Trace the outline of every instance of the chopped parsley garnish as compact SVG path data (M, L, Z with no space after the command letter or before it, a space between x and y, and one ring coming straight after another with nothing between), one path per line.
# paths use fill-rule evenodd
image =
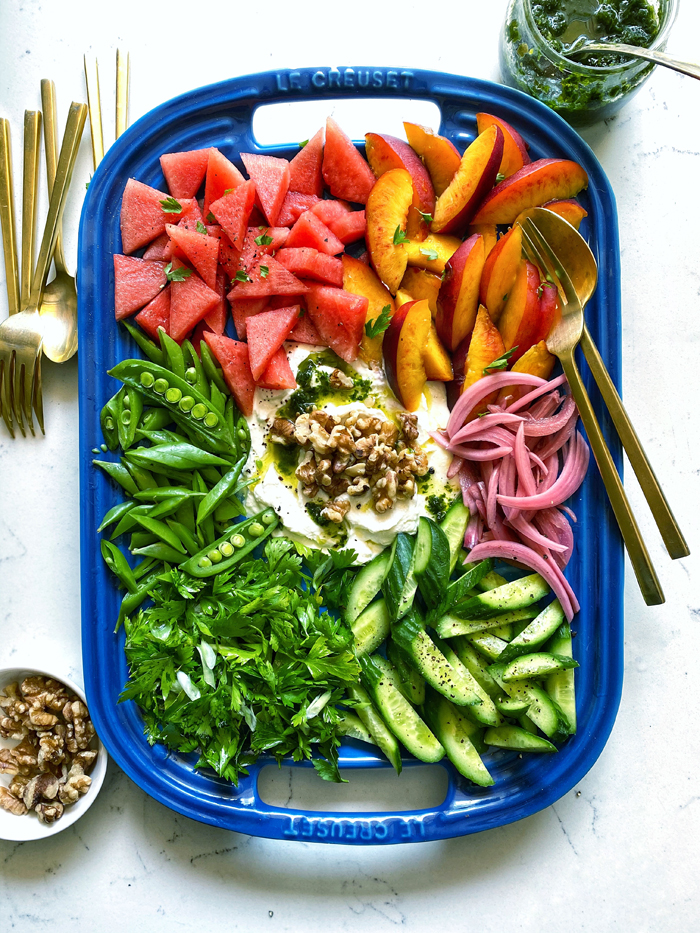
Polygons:
M420 247L420 253L425 256L426 256L429 261L436 261L438 258L438 252L433 249L426 248Z
M404 243L409 241L409 238L400 226L397 226L393 236L393 245L400 245Z
M234 280L240 282L252 282L252 278L244 271L246 270L239 269L234 276Z
M205 226L201 221L197 221L196 225L196 229L200 234L207 235L207 230Z
M254 242L257 246L264 246L272 244L273 238L265 233L255 237Z
M390 305L385 305L377 318L369 321L365 325L365 333L367 337L371 339L379 336L385 332L389 326L392 316Z
M269 274L269 267L265 265L261 265L260 268L260 274L263 279L267 278Z
M169 282L180 282L184 281L192 275L192 270L185 267L173 268L173 264L171 262L166 265L164 270L166 278Z
M498 184L504 180L506 176L505 175L505 174L499 172L498 174L497 172L495 183Z
M433 216L429 213L418 211L423 220L427 225L431 224L433 220Z
M508 350L483 369L483 375L487 375L495 371L506 370L511 356L517 351L518 347L515 346L509 350Z
M182 212L182 206L179 201L170 196L159 202L164 212L169 213L176 213L178 214Z

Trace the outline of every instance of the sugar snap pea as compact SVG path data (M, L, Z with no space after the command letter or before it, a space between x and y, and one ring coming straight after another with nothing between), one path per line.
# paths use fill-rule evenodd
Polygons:
M138 586L132 570L126 558L117 546L106 540L102 540L100 545L103 558L105 562L110 569L130 593L136 592Z
M220 392L226 395L230 395L224 379L223 372L217 364L215 359L206 341L202 340L200 344L200 354L202 367L210 383L216 385Z
M182 502L179 509L175 514L175 519L189 530L193 536L196 532L196 525L195 518L194 499L187 499Z
M123 386L102 408L100 416L100 424L103 436L108 450L113 451L117 450L119 443L119 436L118 425L119 419L120 397L124 391Z
M167 408L157 407L146 409L137 428L140 432L147 431L157 431L165 428L172 423L172 414Z
M138 493L134 498L143 502L154 502L177 498L181 501L191 498L200 499L204 494L195 492L185 487L169 486L168 487L144 490Z
M166 523L178 537L190 555L196 554L200 549L201 545L193 533L183 524L174 519L169 518Z
M186 363L185 379L189 384L194 386L197 391L204 397L211 398L210 391L210 385L205 373L199 357L193 345L188 339L182 342L182 348Z
M129 545L129 549L132 553L136 553L137 549L142 548L159 541L158 537L148 532L134 532L131 536Z
M135 503L131 500L124 500L108 510L97 530L98 533L108 527L112 524L119 521L122 517L135 507Z
M227 401L226 397L218 388L215 383L212 383L210 391L211 399L211 405L223 416L225 415L226 401Z
M122 601L119 614L115 628L116 633L123 623L124 619L138 608L148 596L151 589L157 581L161 571L154 571L146 577L143 581L139 583L137 590L133 593L127 593Z
M138 581L152 570L156 563L155 559L151 557L146 557L133 568L133 573L136 580Z
M133 387L125 386L118 395L119 402L117 426L119 442L123 450L127 450L134 442L136 432L143 410L143 395Z
M179 551L172 548L162 541L157 541L143 547L132 550L132 553L141 556L148 556L177 565L182 561L183 554Z
M158 333L161 346L164 356L164 366L183 379L185 378L185 359L182 349L178 343L169 336L163 328L160 328Z
M143 332L128 321L122 319L122 323L139 347L150 360L159 365L163 365L164 359L164 355L162 350L146 336Z
M232 469L223 476L199 503L197 513L197 522L200 523L215 511L218 505L230 495L238 480L245 462L245 458L241 458Z
M127 493L131 496L135 495L139 490L133 478L124 464L111 461L92 460L93 465L97 466L124 488Z
M125 457L128 461L147 467L152 464L165 466L178 470L192 470L202 467L220 465L229 466L228 461L219 456L203 450L188 443L172 443L155 446L150 448L140 447L128 452Z
M146 469L135 464L127 462L127 466L137 485L141 491L150 489L157 488L157 483L152 473Z
M224 535L209 544L180 566L181 570L197 577L209 577L229 569L266 538L267 538L280 522L273 509L267 509L244 521L230 526Z
M171 548L184 554L186 549L178 537L167 524L151 517L141 514L135 516L137 522L147 531L155 535L162 541Z
M153 445L180 443L189 443L188 438L184 435L167 429L153 430L138 429L137 436L139 440L147 440Z

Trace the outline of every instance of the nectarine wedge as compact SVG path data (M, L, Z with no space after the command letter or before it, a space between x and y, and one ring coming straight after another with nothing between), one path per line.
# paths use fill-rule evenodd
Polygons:
M439 339L434 323L431 323L429 334L423 357L427 380L433 380L445 382L453 381L453 371L450 357Z
M531 161L527 151L526 145L520 134L508 123L500 118L484 112L476 114L478 134L482 133L491 125L499 126L503 133L504 139L503 155L499 169L499 173L506 179Z
M518 225L514 225L498 242L486 259L480 285L480 301L487 307L494 323L498 321L514 284L522 253L522 228Z
M557 359L547 350L545 341L541 340L527 350L524 354L512 367L511 372L531 374L544 379L549 379ZM509 386L502 389L498 395L498 403L505 406L522 396L528 389L524 387Z
M437 296L442 283L441 277L426 270L415 267L408 266L401 283L401 290L407 293L414 300L428 299L433 319L437 312Z
M395 243L398 231L405 233L409 208L413 198L413 184L410 174L404 169L392 169L381 175L374 185L367 200L366 209L366 220L367 224L366 239L372 263L377 273L393 295L398 288L408 263L408 255L403 243Z
M588 177L585 171L578 163L563 159L540 159L525 166L520 170L496 186L485 199L472 219L474 223L512 224L523 210L542 205L551 200L574 198L588 183Z
M429 234L423 241L409 240L405 245L409 266L421 268L438 275L442 274L448 261L460 246L462 241L457 237L441 234Z
M464 380L461 389L462 393L482 377L485 369L506 351L499 330L492 322L487 310L484 306L480 306L470 341L466 359ZM482 410L486 410L486 406L497 393L492 393L475 409L470 414L471 418Z
M428 225L421 215L422 213L432 215L435 204L435 195L429 173L421 160L408 143L393 136L369 133L365 135L366 147L366 156L375 175L379 177L387 171L396 168L404 168L411 176L415 188L407 223L407 235L414 239L424 239L428 232Z
M439 292L437 302L436 328L441 341L449 350L455 350L461 342L473 329L479 303L479 286L484 266L484 250L483 237L477 234L463 242L447 264L444 279Z
M383 346L384 366L389 385L399 401L409 411L415 411L419 408L427 377L424 362L424 355L431 328L431 316L427 300L406 303L397 309L385 334Z
M404 127L409 144L424 163L430 175L436 196L441 195L450 183L459 166L461 157L459 152L451 141L446 138L434 133L432 129L404 121Z
M575 199L571 198L572 199L556 200L545 203L543 207L557 214L567 221L578 230L584 217L588 216L588 212Z
M544 337L540 332L540 275L537 267L528 261L522 260L518 268L514 285L498 322L498 328L502 336L506 350L517 348L511 357L511 362L519 359L530 347Z
M485 255L487 258L498 242L498 231L495 224L470 224L467 228L465 238L475 234L480 234L484 239Z
M366 315L366 322L376 320L387 305L393 315L395 306L394 301L390 292L381 282L372 268L359 260L344 253L342 257L343 273L343 289L347 292L367 298L369 303ZM382 358L382 346L383 334L370 339L365 332L362 337L360 348L360 357L366 361L380 362Z
M488 128L472 142L463 155L456 173L446 190L438 197L431 229L433 233L446 232L458 232L464 229L470 221L493 223L497 222L490 218L475 218L477 209L494 185L503 154L503 134L500 128L494 125Z

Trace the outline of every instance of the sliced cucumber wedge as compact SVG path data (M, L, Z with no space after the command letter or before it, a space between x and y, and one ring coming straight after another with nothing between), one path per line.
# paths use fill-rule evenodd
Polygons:
M539 679L553 673L578 667L577 662L570 658L545 652L539 652L521 656L506 664L501 677L505 683L517 682L532 679Z
M487 729L484 738L486 744L502 748L533 752L557 752L556 746L543 737L533 734L518 726L508 725Z
M389 635L391 626L390 616L384 599L380 599L369 605L352 623L351 627L355 640L355 649L358 657L373 653Z
M390 638L386 643L387 657L396 669L400 682L399 686L406 699L415 706L421 706L425 700L425 681L421 674L413 667L407 654Z
M465 638L459 637L454 640L453 645L455 651L460 660L490 697L494 698L503 692L502 688L495 681L488 670L488 663Z
M450 552L450 574L454 570L464 542L464 537L469 519L469 509L465 506L461 495L453 501L439 526L449 542Z
M391 551L387 548L366 565L360 569L356 576L348 596L348 601L344 616L347 623L352 624L380 591L389 567Z
M404 533L399 533L394 540L390 553L389 567L382 585L382 590L391 619L395 621L401 619L408 611L412 605L417 586L414 570L414 538Z
M570 669L548 675L545 681L545 687L548 693L563 713L568 723L570 735L576 733L577 723L574 678L574 670ZM572 657L572 640L569 622L563 622L555 634L550 640L547 647L550 652L559 656Z
M518 634L509 644L499 659L504 662L508 662L521 655L529 653L543 645L559 628L564 621L564 614L558 600L555 600L536 616L531 623ZM550 646L549 650L556 654L565 654L565 652L555 652ZM517 610L521 612L530 612L534 610Z
M500 725L503 721L491 698L463 664L452 648L444 642L436 640L436 645L443 654L461 681L471 682L473 688L480 700L480 704L470 707L469 714L478 722L486 726L493 726Z
M448 757L459 773L480 786L491 786L494 782L482 760L474 742L481 744L479 737L481 730L465 717L462 712L445 698L431 691L425 709L428 721L444 748Z
M356 714L347 710L338 710L341 716L341 720L338 725L338 732L348 737L353 738L371 744L377 744L368 729Z
M482 593L460 604L460 614L470 619L486 618L500 613L528 607L540 600L550 592L549 584L538 574L531 574Z
M401 753L397 740L378 712L365 688L358 684L354 684L347 687L349 698L363 705L356 707L356 712L362 723L372 736L375 742L386 756L399 775L402 769Z
M535 618L537 610L532 608L520 609L483 619L462 619L453 611L446 614L435 624L436 631L440 637L447 638L467 634L473 634L494 629L511 623L524 621Z
M449 542L443 530L428 517L420 517L415 545L414 572L421 595L428 609L439 606L443 599L449 583L451 554Z

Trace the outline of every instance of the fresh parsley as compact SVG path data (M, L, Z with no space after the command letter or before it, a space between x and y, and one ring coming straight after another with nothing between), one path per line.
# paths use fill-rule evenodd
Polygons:
M404 243L409 241L409 238L398 224L394 233L393 238L393 245L400 245Z
M418 211L423 220L427 225L431 224L433 220L433 216L429 213Z
M207 231L206 227L201 221L197 221L196 225L196 229L200 234L207 235Z
M509 361L513 354L517 351L518 347L514 345L514 347L506 351L500 356L482 370L484 376L489 374L495 371L499 371L507 369Z
M498 184L504 180L506 176L505 175L505 174L499 172L498 174L497 172L495 183Z
M420 247L420 253L425 256L426 256L429 261L436 261L438 258L438 252L433 249L426 248Z
M252 282L251 277L244 271L246 270L239 269L234 276L234 280L240 282Z
M265 265L260 265L260 274L263 279L266 279L269 275L269 267Z
M365 325L365 333L367 337L371 339L379 336L385 332L389 326L392 316L390 305L385 305L377 318L369 321Z
M257 246L264 246L269 245L273 243L273 238L265 233L263 233L256 237L255 237L254 241Z
M182 206L179 201L170 196L160 202L162 209L165 213L173 213L178 214L182 212Z
M172 261L166 265L164 270L166 278L169 282L180 282L184 281L192 275L192 270L185 267L173 268Z

